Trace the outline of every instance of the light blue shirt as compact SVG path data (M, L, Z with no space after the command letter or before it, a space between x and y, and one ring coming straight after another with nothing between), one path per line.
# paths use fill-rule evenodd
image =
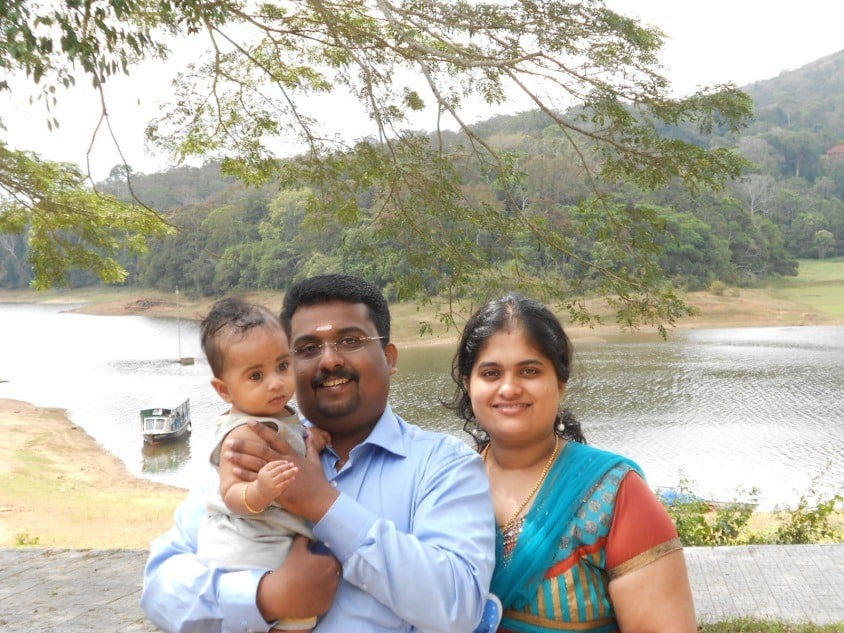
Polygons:
M480 456L460 439L412 426L393 413L388 406L367 440L353 449L346 467L338 473L333 467L337 457L329 448L320 455L326 476L342 494L314 528L315 537L331 550L343 566L343 576L331 608L314 629L315 633L366 633L416 631L454 633L473 631L481 618L494 565L495 522L488 482ZM256 606L257 584L266 569L229 572L204 567L195 557L197 529L206 515L201 485L177 509L173 528L153 542L145 571L141 605L152 621L166 631L265 631L269 628Z

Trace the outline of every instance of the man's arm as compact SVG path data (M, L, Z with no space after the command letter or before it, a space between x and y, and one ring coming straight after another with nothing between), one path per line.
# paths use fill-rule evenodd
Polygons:
M481 620L494 565L494 517L487 479L480 456L467 450L463 455L436 464L426 478L413 511L411 533L405 533L392 521L376 516L347 495L341 495L319 523L314 526L314 535L327 544L342 563L345 580L363 589L405 621L426 632L458 633L474 631Z
M307 551L304 539L293 548L281 567L263 581L266 570L251 570L230 572L206 567L196 556L198 528L206 515L204 495L195 489L176 511L174 526L166 533L152 542L150 555L145 568L141 606L153 622L165 631L240 632L269 629L269 622L282 617L299 618L325 613L330 606L339 580L339 565L334 557L314 555Z
M276 433L268 431L266 427L254 421L249 421L245 426L251 432L251 436L229 434L224 443L224 449L221 463L231 472L233 477L250 483L257 480L259 471L268 463L275 461L282 461L293 465L296 469L296 475L277 499L280 504L291 513L301 516L315 523L321 519L340 493L328 482L322 467L318 460L300 455L292 451L288 443Z

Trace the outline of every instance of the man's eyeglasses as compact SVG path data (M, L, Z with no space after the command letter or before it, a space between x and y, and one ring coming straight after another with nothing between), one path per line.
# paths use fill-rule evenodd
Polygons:
M332 342L328 341L320 343L311 342L300 345L292 349L291 351L295 358L306 361L314 360L321 356L327 346L331 346L338 354L342 354L351 353L363 349L369 341L386 339L382 336L371 337L367 336L355 336L347 335Z

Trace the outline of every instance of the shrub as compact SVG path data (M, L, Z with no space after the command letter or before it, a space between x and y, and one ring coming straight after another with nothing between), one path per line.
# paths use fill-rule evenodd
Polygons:
M709 287L709 292L714 295L721 296L725 294L727 287L725 283L719 280L713 280Z
M24 532L25 533L19 533L15 535L15 545L19 547L32 546L37 546L41 543L39 537L31 537L28 533Z
M738 493L748 497L743 500L737 498L732 502L716 505L701 498L693 491L692 484L688 479L681 475L678 493L667 500L663 498L664 505L673 519L682 543L689 546L726 545L736 544L739 540L740 535L746 526L758 501L759 489L755 488L745 492L739 489Z
M692 546L738 545L747 544L812 544L826 542L844 542L844 534L832 525L831 519L844 501L844 496L840 490L825 499L817 490L817 481L813 481L809 491L801 495L796 508L779 508L773 513L780 523L774 530L761 532L749 530L747 526L758 501L759 489L754 487L748 491L738 488L733 502L715 504L705 500L695 493L692 483L681 474L679 487L670 494L659 494L660 498L674 522L683 545Z
M844 542L844 536L830 524L830 518L844 499L840 491L824 500L817 490L817 480L814 480L808 492L800 496L796 509L786 508L775 512L775 516L783 520L783 524L777 528L773 536L773 542L777 544L807 544L825 542Z

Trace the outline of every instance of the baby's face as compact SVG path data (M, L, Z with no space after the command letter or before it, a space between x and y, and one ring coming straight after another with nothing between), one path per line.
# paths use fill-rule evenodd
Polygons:
M245 336L223 341L224 362L222 374L219 379L220 385L214 384L222 398L233 405L233 411L259 416L276 416L282 413L294 393L295 386L291 363L292 359L286 335L280 327L255 327L247 332Z

